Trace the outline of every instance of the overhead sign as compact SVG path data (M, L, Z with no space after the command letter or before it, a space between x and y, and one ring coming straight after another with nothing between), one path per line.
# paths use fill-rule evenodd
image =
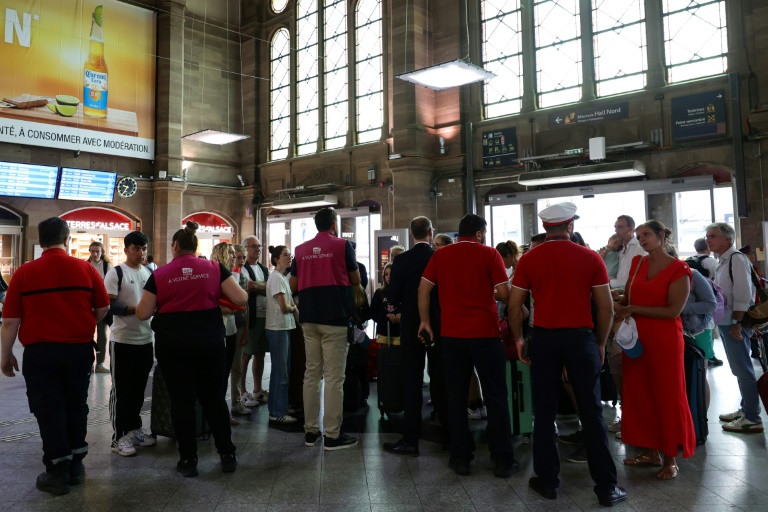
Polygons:
M517 145L516 128L508 128L506 129L498 130L482 133L483 168L494 168L513 165L517 164Z
M672 141L695 140L724 135L726 134L725 94L723 90L709 92L675 98L671 99L672 121Z
M557 112L549 114L549 128L555 128L569 126L574 126L580 124L605 121L628 118L629 103L627 101L614 104L587 108L578 108L567 110L558 110Z
M189 220L198 224L198 233L233 234L233 227L222 217L213 213L202 212L189 215L182 220L181 226L184 227Z
M6 142L153 160L155 147L156 17L154 12L117 0L59 0L55 2L31 0L0 0L0 17L4 37L2 45L4 69L0 76L0 142Z
M107 230L130 231L134 229L134 224L132 220L124 215L116 211L103 208L94 207L92 208L84 208L68 212L60 216L68 225L71 230L76 230L101 231Z

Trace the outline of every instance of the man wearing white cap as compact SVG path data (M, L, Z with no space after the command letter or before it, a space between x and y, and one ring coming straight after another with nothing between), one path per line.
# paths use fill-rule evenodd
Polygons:
M513 279L509 303L510 325L522 361L531 365L533 403L537 418L534 424L533 451L535 476L529 480L530 488L547 499L556 499L559 485L560 461L556 446L554 424L560 394L562 372L565 367L574 390L584 433L591 477L596 483L594 490L601 505L611 506L626 500L626 492L617 485L616 467L608 447L606 429L602 416L599 377L605 353L605 347L613 315L613 305L606 266L598 254L570 241L577 217L575 204L565 202L548 207L539 213L547 235L545 242L530 251L519 260ZM530 292L536 298L536 313L528 357L523 355L521 306ZM592 298L598 309L596 339L591 309Z

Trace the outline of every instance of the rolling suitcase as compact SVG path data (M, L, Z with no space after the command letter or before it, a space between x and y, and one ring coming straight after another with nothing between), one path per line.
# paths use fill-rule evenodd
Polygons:
M521 435L523 443L528 443L532 434L533 422L533 414L530 367L519 361L507 361L506 364L506 377L512 431L513 435Z
M684 350L684 360L686 384L686 392L696 435L696 444L700 445L705 443L708 435L708 426L705 394L706 384L706 378L705 357L703 351L688 341L687 335Z
M172 422L171 415L171 402L166 385L158 364L154 368L153 376L151 414L150 428L153 436L175 437L175 433ZM196 438L209 439L212 435L202 412L202 408L197 401L195 407Z
M387 322L387 346L379 348L377 352L377 377L378 407L382 418L392 413L404 411L405 391L404 369L405 365L405 353L401 346L393 347L391 343L391 338L389 328L389 322Z

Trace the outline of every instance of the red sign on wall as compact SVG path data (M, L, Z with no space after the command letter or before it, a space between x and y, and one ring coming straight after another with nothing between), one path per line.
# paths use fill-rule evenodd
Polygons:
M198 232L205 233L221 233L232 234L233 230L232 226L225 219L218 215L206 212L200 212L188 216L183 219L181 224L183 228L187 222L190 221L197 223L199 226Z
M134 222L126 216L116 211L103 208L92 207L70 211L60 216L68 225L71 230L77 230L100 231L109 230L130 231L134 230Z

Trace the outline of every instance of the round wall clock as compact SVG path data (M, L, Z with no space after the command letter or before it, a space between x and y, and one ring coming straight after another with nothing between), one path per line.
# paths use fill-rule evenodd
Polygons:
M137 181L132 177L127 176L120 179L117 183L117 191L120 197L127 198L133 196L137 192L138 186Z

